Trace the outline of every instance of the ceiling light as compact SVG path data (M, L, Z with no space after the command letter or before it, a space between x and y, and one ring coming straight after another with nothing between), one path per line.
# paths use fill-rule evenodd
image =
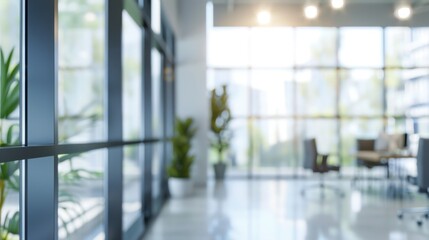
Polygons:
M339 9L343 8L345 3L344 4L344 0L331 0L331 7L334 9Z
M265 10L260 10L262 11L258 12L257 16L257 20L260 25L266 25L270 23L271 21L271 13L269 11Z
M398 19L405 20L410 18L412 14L412 9L410 5L400 5L402 6L398 6L395 11L395 15Z
M318 17L319 11L318 7L316 5L312 5L312 4L310 5L306 5L304 8L304 14L307 19L314 19Z

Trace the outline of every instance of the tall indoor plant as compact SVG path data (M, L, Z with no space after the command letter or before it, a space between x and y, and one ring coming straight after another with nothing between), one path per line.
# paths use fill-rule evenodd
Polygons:
M231 119L231 113L228 102L229 97L227 91L227 86L223 85L219 94L215 88L211 92L211 119L210 128L213 135L211 146L216 150L217 154L217 159L214 165L215 178L219 180L224 179L227 166L225 162L224 156L229 147L230 136L228 130Z
M173 151L173 158L167 169L167 171L169 178L168 183L171 196L176 197L184 197L190 194L192 190L192 183L190 177L192 163L194 162L195 156L191 155L190 151L192 147L192 140L197 130L193 125L193 119L189 118L183 119L177 118L175 124L175 134L172 139Z

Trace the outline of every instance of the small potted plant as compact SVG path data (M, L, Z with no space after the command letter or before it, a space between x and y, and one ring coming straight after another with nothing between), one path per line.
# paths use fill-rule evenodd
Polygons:
M192 182L190 178L191 168L193 162L196 156L191 155L190 152L192 146L191 142L196 132L196 128L193 125L193 119L189 118L183 119L177 118L175 124L175 135L172 139L173 153L173 158L167 169L167 171L169 178L168 183L170 194L173 197L179 198L188 196L192 191Z
M230 138L228 129L231 119L231 113L230 109L228 105L228 96L226 84L221 87L222 92L218 93L215 88L211 92L211 118L210 129L213 134L211 145L217 152L217 158L215 163L213 166L216 180L222 180L224 179L227 166L224 159L225 152L229 149L229 142Z

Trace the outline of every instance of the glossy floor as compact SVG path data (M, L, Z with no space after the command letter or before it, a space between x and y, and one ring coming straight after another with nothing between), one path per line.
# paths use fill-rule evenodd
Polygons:
M350 181L343 180L329 181L330 184L340 187L346 195L341 198L329 191L325 192L325 197L321 198L319 190L315 189L307 193L305 197L301 196L300 191L313 182L308 180L256 180L252 181L240 180L231 180L221 184L209 183L207 189L197 189L191 198L183 199L172 199L165 206L160 215L149 230L144 239L149 240L275 240L279 239L304 240L357 239L396 240L403 239L410 240L429 239L429 221L424 221L423 226L418 228L415 219L411 218L400 220L396 217L398 210L405 207L424 206L429 206L429 200L419 194L404 200L387 198L384 193L386 188L386 183L377 182L370 188L366 186L351 187Z

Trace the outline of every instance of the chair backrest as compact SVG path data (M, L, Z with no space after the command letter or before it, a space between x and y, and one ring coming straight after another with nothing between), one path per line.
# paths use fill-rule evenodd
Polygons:
M417 155L417 183L418 187L424 189L428 189L429 187L429 139L421 138L420 137Z
M375 146L376 140L374 139L357 139L357 151L373 151L375 150ZM357 165L360 166L364 165L363 160L358 158L357 158Z
M360 151L374 151L375 149L375 139L357 139L357 150Z
M313 139L308 139L304 140L304 160L303 165L304 169L314 169L317 159L317 150L316 141L313 137Z

